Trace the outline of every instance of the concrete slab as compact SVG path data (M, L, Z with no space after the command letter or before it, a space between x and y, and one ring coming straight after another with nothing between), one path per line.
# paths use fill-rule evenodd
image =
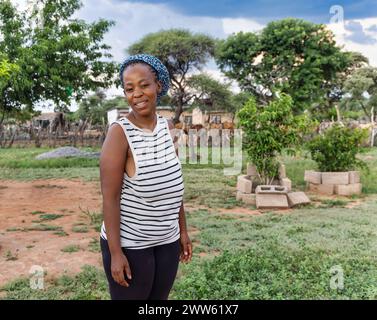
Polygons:
M292 207L302 204L308 204L311 202L307 195L303 192L291 192L287 194L288 202L289 206Z
M247 175L252 177L256 177L258 175L257 172L256 166L251 163L247 163Z
M331 195L334 194L334 185L332 184L317 184L309 183L309 190L313 192L327 195Z
M331 185L335 185L339 184L341 185L345 185L349 183L349 173L347 172L322 172L321 174L322 180L321 184Z
M345 196L349 196L355 194L361 194L362 186L362 184L360 183L352 183L354 184L342 185L335 185L335 193L339 195Z
M257 193L256 196L256 206L258 209L269 208L289 208L288 202L286 194L280 194L272 193L268 194L262 193Z
M280 181L280 185L283 186L287 187L288 192L292 190L292 183L290 179L288 178L282 178Z
M360 183L360 172L358 171L349 171L349 183L351 184Z
M321 172L317 172L313 170L305 170L304 177L304 181L306 181L313 184L321 184Z
M248 179L246 175L241 175L237 177L237 191L240 191L244 193L251 193L252 191L252 181L249 179Z
M257 194L284 194L288 193L287 187L286 186L276 185L260 185L256 187L255 192Z

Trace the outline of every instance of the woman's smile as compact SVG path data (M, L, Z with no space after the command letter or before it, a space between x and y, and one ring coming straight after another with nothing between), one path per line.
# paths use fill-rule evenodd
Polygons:
M140 102L134 104L134 108L135 107L139 109L142 109L147 107L148 105L148 101L146 100L144 100Z

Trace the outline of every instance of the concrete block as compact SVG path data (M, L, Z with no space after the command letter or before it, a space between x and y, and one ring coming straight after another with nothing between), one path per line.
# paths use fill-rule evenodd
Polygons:
M279 178L280 180L284 178L286 178L286 169L284 164L280 164L279 167Z
M342 185L335 185L335 193L339 195L345 196L349 196L355 194L361 194L362 186L362 184L360 183L352 183L354 184Z
M237 177L237 191L240 191L244 193L251 193L252 191L252 181L249 179L248 179L246 175L241 175Z
M291 191L292 187L292 183L290 179L288 178L282 178L280 181L280 185L283 186L287 187L287 190L290 191Z
M247 175L252 177L256 177L257 175L257 171L256 166L251 163L247 163Z
M304 181L306 181L313 184L321 184L321 172L317 172L312 170L305 170L304 177Z
M361 183L360 182L360 175L359 171L349 171L349 184Z
M322 184L329 185L335 185L339 184L341 185L345 185L349 183L349 173L347 172L322 172L321 177L322 175Z
M309 204L310 202L310 200L304 192L291 192L287 194L288 202L289 206L292 207L302 204Z
M256 196L256 207L260 209L267 208L289 208L287 197L287 195L282 193L281 194L271 193L267 194L263 193L257 193Z
M313 192L323 194L330 195L334 194L334 185L332 184L317 184L309 183L309 190Z
M288 193L287 187L286 186L276 185L260 185L255 189L255 193L258 194L284 194Z
M244 193L240 191L237 191L236 194L236 200L238 201L242 201L242 197Z
M242 195L242 199L243 203L250 205L256 205L256 194L250 193L252 194L244 194Z

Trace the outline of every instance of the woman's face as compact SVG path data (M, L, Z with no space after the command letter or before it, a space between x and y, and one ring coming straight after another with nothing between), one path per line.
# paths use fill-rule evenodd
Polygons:
M123 74L124 92L129 104L134 112L140 115L144 116L152 114L156 112L157 97L162 88L161 84L157 80L155 75L147 65L139 63L127 66Z

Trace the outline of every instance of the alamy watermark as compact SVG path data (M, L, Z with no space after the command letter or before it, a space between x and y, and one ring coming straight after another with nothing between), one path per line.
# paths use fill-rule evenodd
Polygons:
M30 276L30 288L34 290L43 290L44 288L44 268L39 265L34 265L30 268L29 272Z
M190 129L186 131L179 129L172 129L172 136L175 148L178 152L178 157L181 164L224 165L223 172L224 175L237 175L241 173L242 167L242 129L208 129L202 128L200 129ZM141 160L147 165L165 162L172 160L175 156L169 147L168 140L164 143L160 143L160 138L150 140L144 140L141 150L138 150L138 154L151 154L152 150L156 157Z
M344 288L344 273L343 268L339 265L335 265L330 268L330 288L333 290L343 290Z

